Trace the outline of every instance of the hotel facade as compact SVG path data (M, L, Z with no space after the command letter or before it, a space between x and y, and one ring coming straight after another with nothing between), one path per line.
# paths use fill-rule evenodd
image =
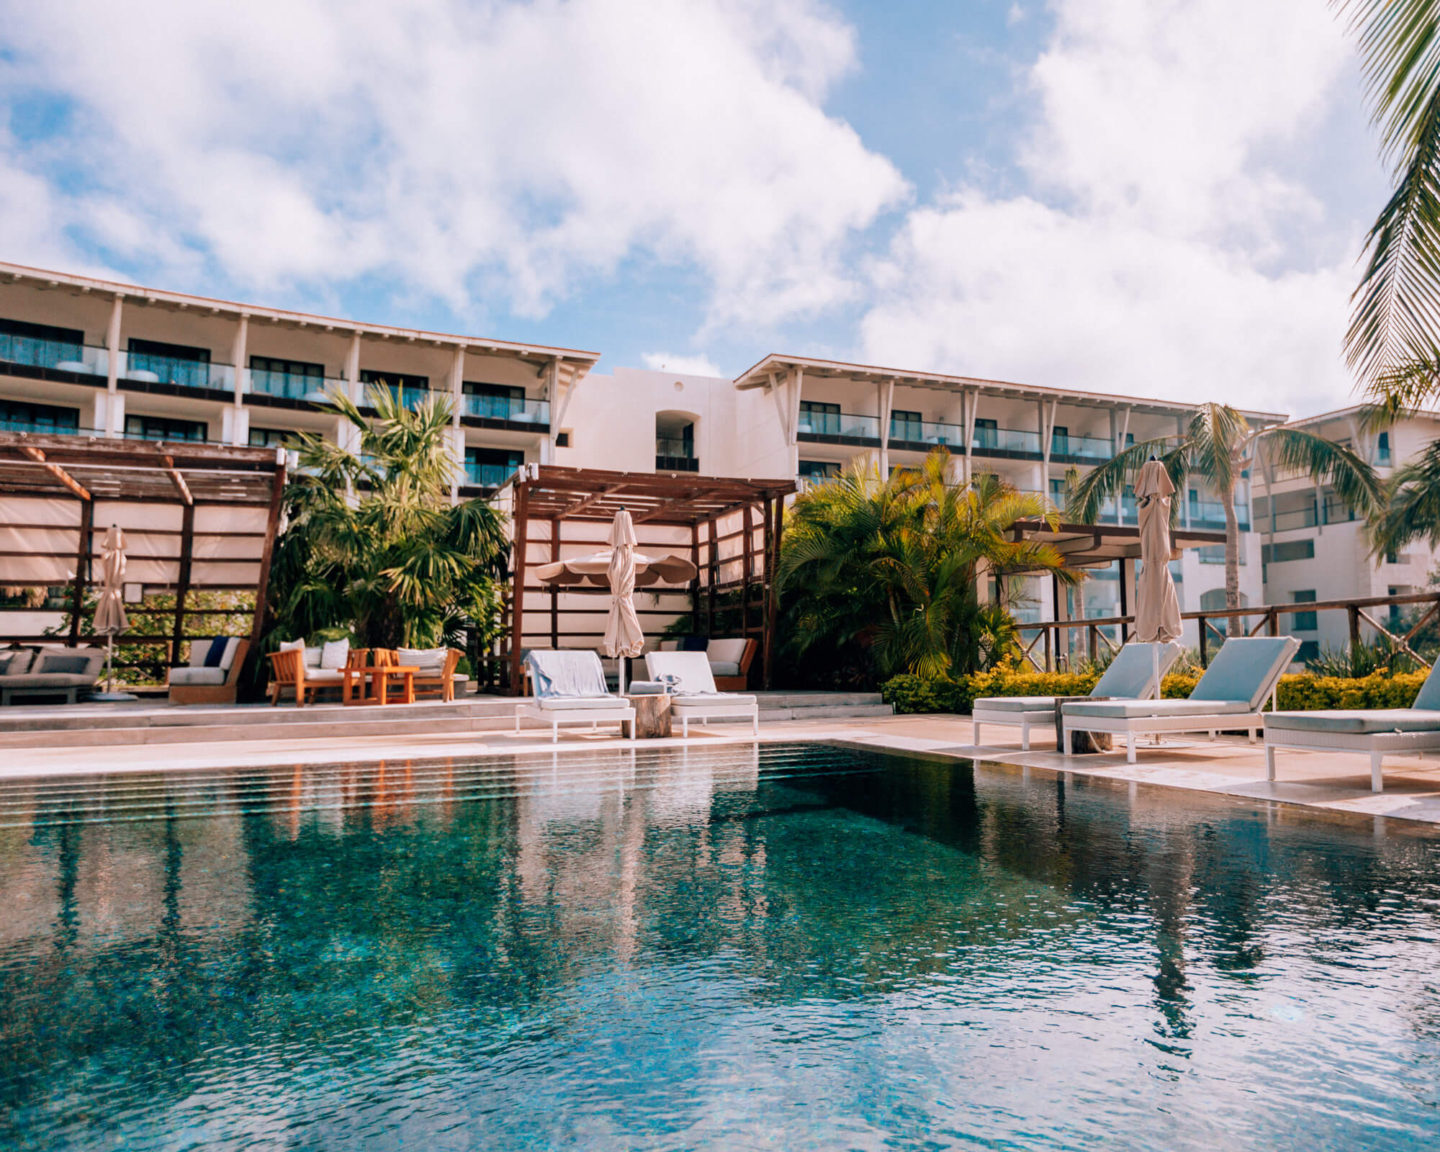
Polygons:
M625 368L597 373L598 352L360 323L0 263L0 430L277 447L302 430L351 444L354 431L322 406L335 389L364 406L368 387L383 383L411 402L439 392L453 403L454 497L488 496L523 464L542 463L620 470L816 481L856 462L880 472L918 463L936 446L946 446L957 481L988 473L1062 504L1068 475L1089 470L1128 443L1181 434L1191 410L1181 403L776 355L767 356L734 379ZM1379 571L1361 552L1358 524L1339 521L1332 498L1293 478L1250 478L1235 503L1242 530L1242 594L1250 604L1314 594L1322 599L1421 585L1434 557L1419 548ZM1010 600L1021 619L1118 615L1122 604L1118 566L1099 570L1057 607L1053 584L1020 581ZM1185 610L1223 607L1223 546L1189 549L1172 566ZM1359 438L1351 411L1303 421L1328 435L1343 430L1383 465L1402 459L1437 431L1434 420L1413 421L1389 440ZM1191 530L1223 531L1224 509L1213 494L1193 485L1181 496L1180 523ZM1133 498L1106 507L1104 523L1135 525ZM1304 551L1312 538L1324 580L1290 558ZM1246 412L1256 426L1281 423L1280 413Z

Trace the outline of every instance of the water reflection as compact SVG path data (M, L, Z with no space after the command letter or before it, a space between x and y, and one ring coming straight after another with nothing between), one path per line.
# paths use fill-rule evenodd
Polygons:
M1353 1138L1381 1113L1398 1139L1425 1129L1439 1095L1440 1005L1431 976L1440 922L1435 840L1301 818L1287 809L1120 790L1100 782L817 747L647 749L612 744L580 753L12 783L0 791L0 1138L18 1147L81 1146L107 1132L144 1148L204 1114L208 1144L245 1143L268 1107L292 1142L325 1147L400 1113L416 1145L457 1120L478 1146L544 1146L603 1129L591 1146L745 1146L761 1131L901 1132L1010 1133L1023 1144L1077 1145L1115 1130L1169 1132L1183 1119L1208 1140L1285 1146L1312 1113ZM1272 1081L1272 1127L1248 1119L1246 1061L1263 1051ZM775 1114L775 1100L806 1085L823 1100Z

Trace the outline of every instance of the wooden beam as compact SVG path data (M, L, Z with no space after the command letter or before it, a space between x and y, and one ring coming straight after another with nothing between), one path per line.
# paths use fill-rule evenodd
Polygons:
M58 465L48 461L44 451L37 447L30 445L22 445L21 450L27 457L36 462L43 464L44 468L63 484L68 489L81 500L88 502L92 500L91 494L62 468Z
M176 468L173 456L166 454L161 456L166 466L166 473L178 491L187 508L193 508L194 498L183 476Z
M193 559L194 509L193 503L186 503L182 515L182 529L174 617L171 641L170 663L173 668L180 663L180 648L185 635L183 626L185 605L190 589Z
M555 519L570 517L584 511L600 501L610 496L618 494L626 490L627 484L617 484L599 490L575 502L556 513Z
M283 495L286 478L286 467L282 464L277 466L272 481L272 488L267 517L266 533L261 558L251 630L249 649L245 663L253 669L261 660L260 643L268 602L268 586L277 531L283 503ZM242 672L242 685L254 679Z
M94 523L94 505L88 498L82 505L80 531L76 554L75 581L73 591L69 642L72 647L78 644L81 614L84 606L84 594L89 581Z
M517 697L522 694L523 684L521 663L526 563L526 552L528 540L528 505L529 491L528 486L521 486L517 489L513 519L514 527L514 573L511 601L511 633L507 657L510 670L509 693Z

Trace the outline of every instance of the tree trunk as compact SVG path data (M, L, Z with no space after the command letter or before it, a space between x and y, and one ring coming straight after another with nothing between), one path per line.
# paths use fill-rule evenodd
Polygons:
M1227 608L1240 608L1239 577L1239 529L1234 507L1234 486L1229 491L1222 494L1223 509L1225 517L1225 587ZM1235 621L1233 619L1227 623L1226 635L1231 635Z

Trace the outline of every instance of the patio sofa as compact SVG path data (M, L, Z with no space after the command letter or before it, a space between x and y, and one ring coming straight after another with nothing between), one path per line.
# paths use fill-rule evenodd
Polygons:
M1183 651L1178 644L1129 643L1122 647L1090 693L1092 697L1142 700L1157 697L1160 689L1155 674L1157 668L1162 679ZM1053 727L1056 720L1056 696L1039 697L988 697L975 699L972 710L973 744L980 745L982 725L1017 726L1021 729L1022 750L1029 750L1029 730L1032 726Z
M660 651L646 654L647 674L652 682L664 682L668 677L676 692L671 701L671 716L681 723L682 737L688 737L688 724L693 718L703 725L711 718L750 719L753 733L758 734L758 699L753 695L718 691L705 652Z
M594 728L601 722L619 721L623 732L625 724L629 723L629 739L636 739L636 710L623 698L608 691L604 670L599 656L593 651L559 650L531 650L524 659L534 692L533 699L517 706L515 714L515 731L520 731L522 718L534 719L551 727L552 742L557 742L559 725L588 724Z
M720 691L745 691L748 686L748 672L758 649L758 642L753 638L700 638L693 638L693 642L703 642L703 648L683 649L703 651L709 664L716 689ZM668 640L660 642L659 651L670 652L682 650L680 640Z
M1372 792L1383 791L1383 757L1388 753L1417 753L1440 750L1440 666L1437 662L1425 680L1412 707L1395 709L1351 709L1269 713L1265 718L1264 733L1267 780L1276 780L1275 750L1279 748L1334 752L1351 751L1369 754Z
M170 703L178 705L217 704L235 704L239 677L249 645L249 640L235 637L192 640L189 660L186 666L171 668L168 679L168 696Z
M105 666L105 650L98 648L73 648L47 646L38 648L26 647L0 651L0 705L9 705L20 699L62 697L68 703L76 703L80 693L93 688Z
M1094 731L1125 735L1127 760L1135 764L1138 736L1150 734L1210 732L1211 736L1225 730L1248 730L1253 741L1264 722L1260 709L1299 649L1299 641L1292 637L1239 637L1226 640L1188 699L1151 700L1077 701L1062 705L1063 746L1067 754L1072 753L1071 732Z

